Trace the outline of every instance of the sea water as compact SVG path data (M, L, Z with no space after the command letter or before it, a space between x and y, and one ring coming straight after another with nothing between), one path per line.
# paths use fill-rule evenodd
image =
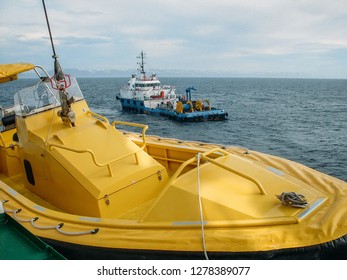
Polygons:
M192 123L180 123L162 117L131 113L122 111L120 102L116 98L116 94L122 85L127 83L128 78L78 78L78 81L91 110L106 117L111 121L116 120L136 122L149 125L148 135L156 135L165 137L240 146L293 160L325 173L341 179L347 182L347 80L317 79L282 79L240 78L160 78L162 84L175 86L177 93L185 94L185 89L194 86L197 90L192 92L193 99L203 100L208 99L213 107L225 109L229 115L227 121ZM29 84L33 81L28 79L12 83L0 85L0 105L5 106L12 103L13 98L13 92L25 84Z

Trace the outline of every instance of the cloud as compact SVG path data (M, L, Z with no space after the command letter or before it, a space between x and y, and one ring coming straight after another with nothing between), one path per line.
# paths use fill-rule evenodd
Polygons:
M132 37L141 38L151 36L153 36L153 34L156 34L161 31L159 26L151 25L143 25L145 24L139 25L135 24L133 25L121 26L118 31L128 37Z
M55 43L58 45L66 46L67 44L69 47L76 46L87 46L91 47L92 45L96 45L105 44L109 43L111 39L107 37L99 36L81 36L69 35L71 36L58 37L54 38ZM48 39L49 41L49 37L44 37L43 39L47 41Z
M53 33L60 52L67 56L76 56L72 59L67 59L67 63L76 63L67 67L78 66L103 68L115 65L126 68L133 67L135 58L140 50L144 50L157 66L190 69L193 67L233 71L237 68L252 71L252 68L273 67L284 71L290 61L291 69L310 72L312 68L308 68L305 57L318 69L317 73L322 76L333 75L324 69L319 69L322 65L320 61L330 62L329 69L343 69L343 62L333 57L341 57L341 53L347 49L347 19L346 14L347 2L343 0L320 1L308 0L264 0L260 1L248 0L165 0L135 0L131 1L111 0L62 0L58 1L46 1L47 8ZM43 59L36 54L48 46L50 42L45 42L48 35L40 0L0 0L0 52L11 49L15 50L23 56L35 59ZM5 61L11 57L0 57L0 62ZM342 74L340 70L336 75L347 75L347 70ZM35 44L38 51L34 52Z

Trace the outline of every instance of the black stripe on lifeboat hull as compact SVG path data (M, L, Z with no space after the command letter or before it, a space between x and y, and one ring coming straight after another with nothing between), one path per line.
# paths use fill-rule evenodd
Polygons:
M95 247L69 243L48 239L42 239L63 255L66 259L83 260L109 260L111 259L130 260L195 260L204 259L204 252L170 251L122 249ZM347 259L347 235L346 235L335 240L321 244L304 247L283 249L266 251L244 252L207 252L209 259L230 260L290 260L329 260Z

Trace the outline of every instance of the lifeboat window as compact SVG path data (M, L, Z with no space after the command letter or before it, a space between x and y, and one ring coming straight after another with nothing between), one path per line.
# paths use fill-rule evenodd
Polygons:
M15 132L12 137L12 140L16 142L19 142L19 138L17 132Z
M24 160L24 165L26 173L26 176L29 183L34 186L35 184L34 176L33 173L31 165L29 161L28 160Z
M15 104L14 109L16 116L24 117L44 111L52 109L61 105L60 102L59 91L53 88L50 82L41 81L35 85L21 90L14 95L14 102ZM78 101L84 99L83 95L75 78L71 76L71 84L66 90L68 94L69 98L73 96L75 101Z

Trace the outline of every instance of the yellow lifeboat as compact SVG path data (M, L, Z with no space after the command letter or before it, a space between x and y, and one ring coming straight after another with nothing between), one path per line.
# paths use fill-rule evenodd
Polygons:
M6 213L32 233L41 238L69 259L103 259L107 258L138 259L148 258L159 259L208 259L325 258L346 258L347 210L347 183L286 159L236 147L224 147L220 145L163 138L156 136L146 136L147 125L117 121L110 122L104 117L91 111L75 79L71 77L71 86L65 88L55 87L54 77L40 77L38 83L32 87L16 92L14 107L1 109L3 128L0 134L0 200ZM73 98L66 113L56 114L65 107L58 98L62 91ZM0 81L11 80L7 74L8 65L0 65ZM129 133L118 129L120 125L138 129L140 133ZM40 99L38 93L41 89L46 91L46 104ZM71 111L75 118L71 122ZM36 67L37 73L43 69ZM12 71L11 76L19 74Z

